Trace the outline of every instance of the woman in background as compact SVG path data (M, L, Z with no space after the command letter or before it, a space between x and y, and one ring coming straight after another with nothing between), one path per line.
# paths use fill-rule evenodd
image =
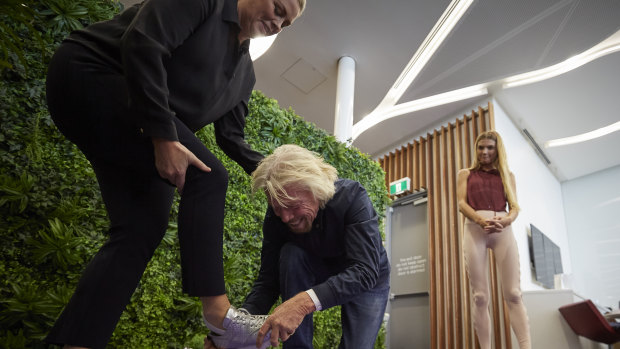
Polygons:
M473 306L474 325L481 348L486 349L490 348L491 336L490 319L488 310L489 300L489 287L487 278L488 260L487 247L493 250L500 272L503 295L508 305L511 324L519 343L521 349L531 349L531 342L527 314L522 299L520 285L520 269L517 245L510 225L517 217L519 209L516 197L516 186L514 176L509 170L503 143L499 134L494 131L487 131L478 136L475 143L476 157L472 166L459 171L457 181L457 194L459 210L465 217L463 246L466 266L473 295Z

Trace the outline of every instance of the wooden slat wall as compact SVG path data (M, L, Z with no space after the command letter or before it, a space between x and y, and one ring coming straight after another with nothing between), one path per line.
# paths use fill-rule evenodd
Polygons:
M389 183L404 177L411 177L411 191L398 195L404 196L420 190L428 190L429 257L431 330L431 348L437 349L450 348L479 348L474 332L471 310L471 296L463 259L462 249L463 219L458 210L456 194L456 179L458 170L470 166L475 155L474 142L479 133L494 128L493 107L490 101L486 107L480 107L469 114L402 147L381 158L379 162L386 173L386 187L389 193ZM491 316L494 328L493 340L496 348L511 348L510 326L501 293L498 275L492 253L490 253L489 266L491 297Z

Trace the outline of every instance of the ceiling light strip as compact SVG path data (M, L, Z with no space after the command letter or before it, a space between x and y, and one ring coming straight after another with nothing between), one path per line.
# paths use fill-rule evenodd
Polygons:
M404 103L393 106L385 109L380 112L374 112L369 114L353 126L352 139L354 140L365 131L383 121L397 116L454 102L479 96L488 94L486 83L465 88L451 91Z
M544 80L560 75L577 68L596 59L620 50L620 31L614 35L588 50L559 63L542 69L513 76L505 79L503 83L503 88L508 88L525 85Z
M435 25L420 47L418 49L408 64L394 84L393 89L399 88L398 87L408 75L410 75L413 68L419 61L420 57L422 57L428 51L431 44L437 38L441 36L442 29L446 25L447 17L454 13L454 7L459 4L457 2L453 2L451 7L447 8L443 15Z
M605 127L600 128L596 130L574 136L552 140L545 142L544 146L547 148L561 146L583 142L602 137L606 135L620 130L620 121Z
M444 80L455 73L498 47L536 25L548 17L555 14L573 1L574 0L565 0L565 1L557 3L535 16L531 18L485 46L481 49L476 51L472 54L438 74L433 78L421 84L416 84L416 89L420 90L424 90L430 86L434 86L439 82ZM498 83L500 87L502 82Z
M457 23L473 2L473 0L453 0L449 6L444 12L441 17L407 65L385 97L375 110L379 110L393 106L397 102L420 72Z

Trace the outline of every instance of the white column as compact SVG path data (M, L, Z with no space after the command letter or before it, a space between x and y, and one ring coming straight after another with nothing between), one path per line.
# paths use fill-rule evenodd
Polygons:
M353 118L354 89L355 85L355 63L354 59L348 56L342 56L338 62L338 74L335 111L334 135L337 140L350 144L349 140L352 138Z

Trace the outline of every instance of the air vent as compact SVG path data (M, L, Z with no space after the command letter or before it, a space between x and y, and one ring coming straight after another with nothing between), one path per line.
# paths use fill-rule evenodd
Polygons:
M527 129L523 128L522 131L526 136L529 140L532 145L541 158L549 165L551 162L542 149L534 139Z

